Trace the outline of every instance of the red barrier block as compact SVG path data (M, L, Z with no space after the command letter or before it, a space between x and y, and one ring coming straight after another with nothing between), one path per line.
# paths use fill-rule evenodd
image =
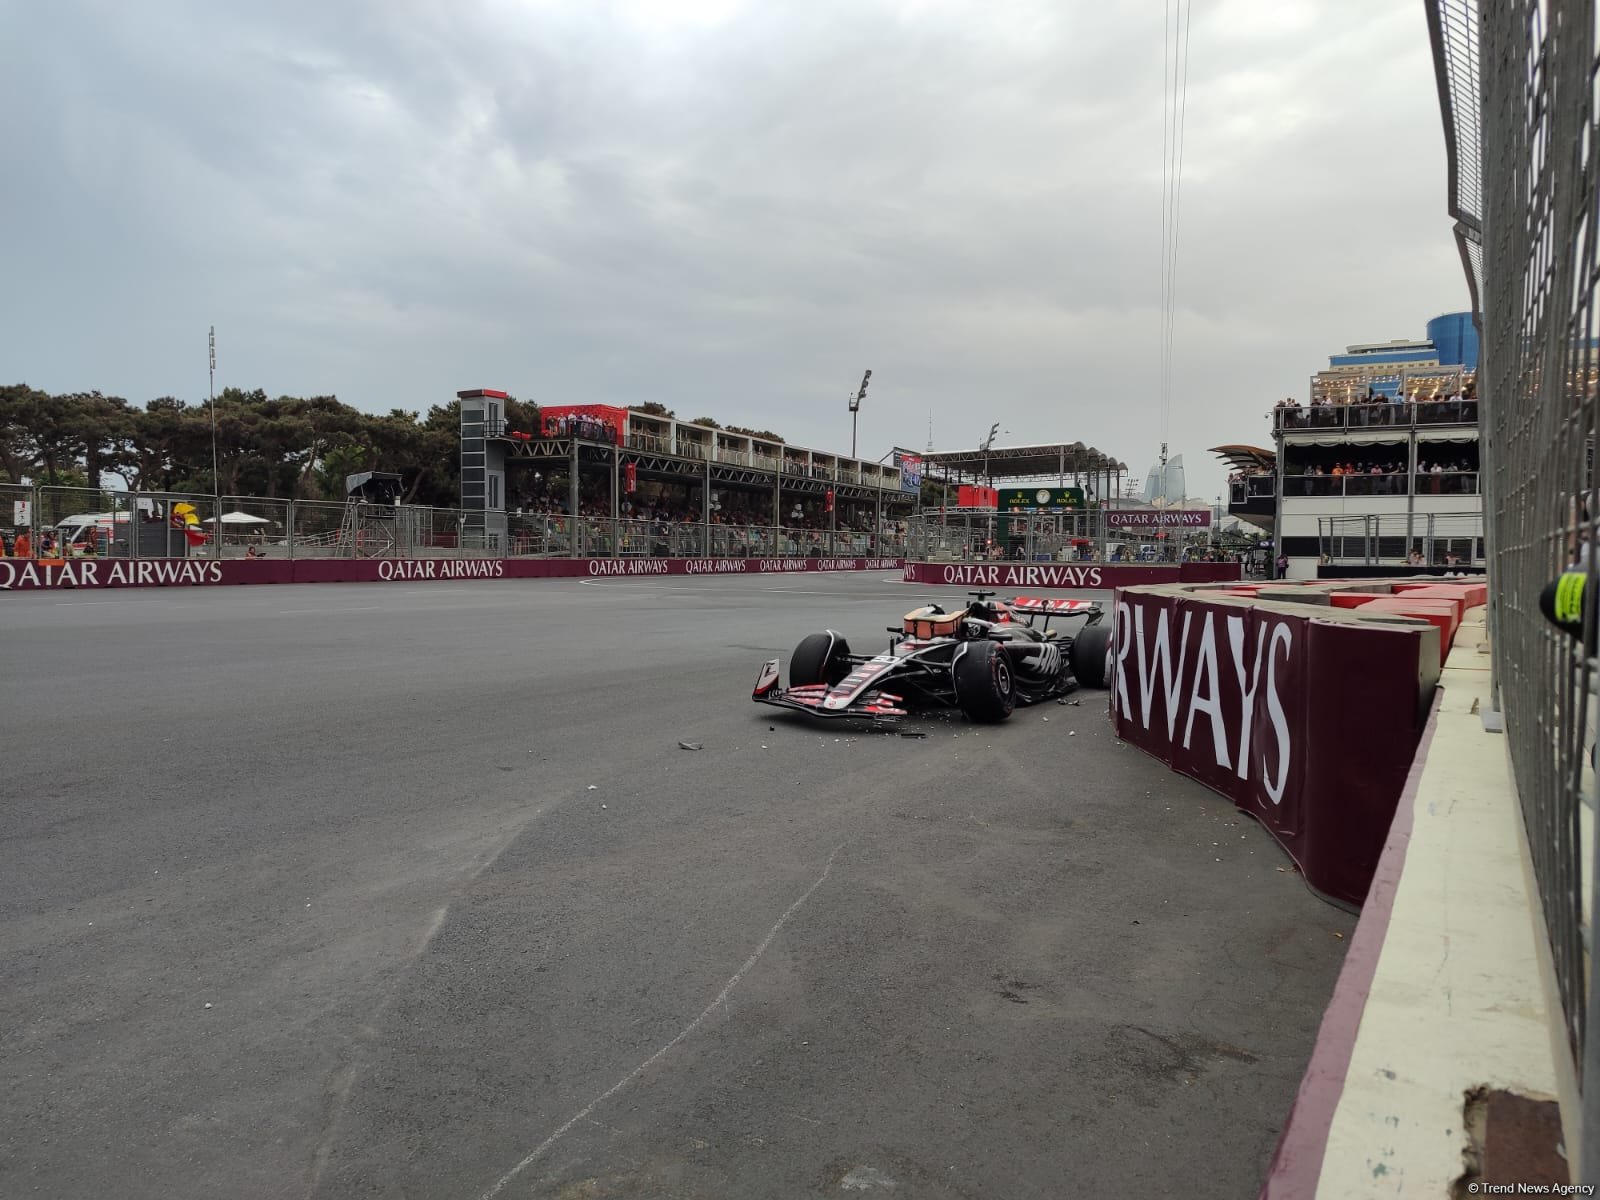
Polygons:
M1407 589L1404 594L1408 597L1433 599L1438 598L1447 598L1457 603L1463 615L1467 609L1483 605L1487 603L1486 586L1458 585L1445 584L1424 588Z
M1395 594L1418 592L1439 593L1451 592L1461 595L1464 599L1467 607L1479 607L1487 604L1487 584L1481 581L1465 582L1436 580L1424 582L1397 582L1394 586Z
M1386 600L1395 598L1387 593L1349 591L1333 591L1329 593L1331 608L1349 609L1356 608L1372 600Z
M1414 599L1409 596L1379 597L1359 606L1357 611L1374 611L1414 617L1427 620L1439 628L1441 658L1445 655L1453 644L1453 638L1461 622L1460 607L1451 600Z

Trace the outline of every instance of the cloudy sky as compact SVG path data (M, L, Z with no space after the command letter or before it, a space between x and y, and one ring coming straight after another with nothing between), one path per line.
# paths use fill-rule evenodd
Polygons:
M868 366L875 372L860 424L863 457L933 441L941 449L975 445L997 420L1006 444L1082 439L1145 471L1157 453L1162 229L1163 0L278 0L271 4L184 0L0 0L0 135L4 140L0 378L45 388L204 398L207 325L218 327L219 382L281 394L333 393L363 409L424 408L467 386L500 387L537 402L663 402L682 415L771 428L801 444L848 449L847 396ZM1196 494L1216 495L1224 475L1204 449L1223 441L1269 442L1264 412L1346 343L1421 335L1427 318L1467 303L1446 217L1443 149L1422 4L1412 0L1197 0L1193 9L1170 436Z

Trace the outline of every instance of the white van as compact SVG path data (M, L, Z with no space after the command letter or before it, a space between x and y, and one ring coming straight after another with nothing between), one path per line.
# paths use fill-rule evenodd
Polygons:
M108 542L119 536L125 537L130 514L125 510L114 513L93 513L72 515L62 519L54 527L58 545L63 552L70 553L74 548L86 545L92 535L96 541L96 552L103 552Z

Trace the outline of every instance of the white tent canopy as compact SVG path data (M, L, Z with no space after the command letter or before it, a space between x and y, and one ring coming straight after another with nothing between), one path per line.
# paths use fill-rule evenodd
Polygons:
M270 519L240 511L224 512L220 518L220 522L225 525L243 525L250 526L274 524ZM203 523L208 525L214 523L215 519L207 518Z

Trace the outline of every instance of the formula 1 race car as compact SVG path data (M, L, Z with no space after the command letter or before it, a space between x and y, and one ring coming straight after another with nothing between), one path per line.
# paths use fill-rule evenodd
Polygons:
M788 688L781 687L778 659L765 663L752 695L754 701L826 718L886 719L903 716L913 709L957 707L972 721L995 722L1006 719L1017 704L1032 704L1064 696L1080 685L1104 686L1111 632L1099 602L1018 597L1001 603L991 600L995 592L973 592L971 605L950 613L933 603L908 612L899 627L891 627L888 652L877 655L854 655L844 637L832 630L806 636L790 656ZM1051 619L1084 619L1073 637L1051 627Z

